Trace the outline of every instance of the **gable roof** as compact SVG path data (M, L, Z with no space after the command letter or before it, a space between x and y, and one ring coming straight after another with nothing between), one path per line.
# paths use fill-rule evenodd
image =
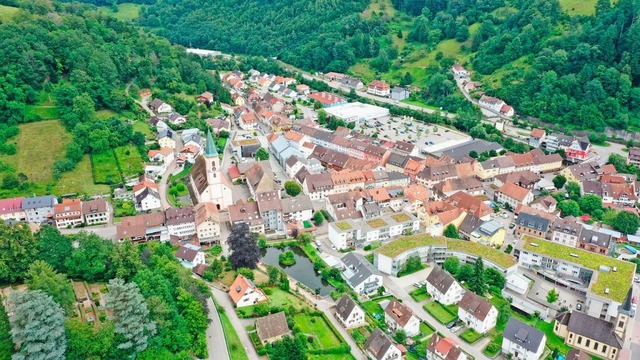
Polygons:
M385 309L386 314L387 314L398 324L403 327L406 326L413 316L412 310L407 306L399 302L397 299L393 298L389 303Z
M234 303L237 304L245 294L247 290L251 289L252 290L261 292L261 289L257 288L255 284L251 280L244 277L243 275L239 274L234 281L230 287L228 293Z
M382 360L388 351L392 346L395 346L389 337L376 327L370 336L365 345L365 349L378 360Z
M430 273L426 280L430 284L435 288L442 294L446 294L451 286L455 283L455 279L446 271L440 266L436 265Z
M355 309L359 307L354 300L348 295L344 294L342 298L337 302L336 307L336 313L338 313L342 319L347 319L353 311Z
M550 224L550 220L541 216L537 214L532 214L524 212L518 213L518 219L516 220L516 224L524 227L545 232L549 229Z
M166 225L176 225L194 222L194 206L184 206L186 207L176 208L174 207L167 209L165 213L166 217Z
M575 311L568 314L567 330L571 332L617 348L622 348L623 341L615 332L614 324L604 320L590 316L581 312Z
M542 344L546 341L545 334L539 330L512 317L509 320L503 333L504 339L508 340L526 349L526 350L536 353L541 344Z
M107 203L105 199L101 198L97 198L89 201L83 201L82 204L82 213L85 214L98 213L102 213L107 212Z
M503 194L519 201L519 202L523 202L527 196L531 192L530 190L510 182L507 182L495 192L499 192Z
M285 314L283 311L263 317L256 320L256 329L259 339L264 342L264 341L280 336L284 335L290 332L286 319Z
M15 197L17 198L4 199L0 200L0 215L21 211L23 210L22 205L25 198L23 197Z
M57 198L51 194L46 196L40 196L28 198L25 198L22 203L22 208L25 210L35 209L45 207L53 207L57 202Z
M484 321L486 317L493 307L493 305L487 300L471 291L466 291L464 295L458 305L460 309L462 309L473 316L480 321Z
M445 338L435 333L431 337L427 346L428 352L435 353L439 353L438 357L440 355L444 356L443 360L457 360L462 353L457 344L453 339L449 338Z
M189 262L193 262L200 251L200 247L194 246L190 244L180 246L176 254L176 258Z
M347 268L344 273L346 280L351 286L356 287L373 275L382 275L379 270L372 265L364 256L358 253L350 252L341 259Z

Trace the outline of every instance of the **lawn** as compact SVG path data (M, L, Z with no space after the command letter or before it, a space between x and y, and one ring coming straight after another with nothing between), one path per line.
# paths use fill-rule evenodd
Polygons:
M441 304L433 301L423 305L424 309L441 323L446 324L457 319L457 312L453 312L449 309Z
M322 350L340 346L344 343L344 340L339 338L331 327L323 317L318 315L302 314L298 314L294 316L294 321L300 329L302 333L308 336L313 336L314 340L309 346Z
M131 176L136 176L141 174L144 170L143 160L138 150L134 145L124 145L126 146L119 147L114 150L118 160L123 177L127 178Z
M10 21L13 17L19 10L19 8L10 6L0 5L0 21L5 22Z
M236 360L236 359L240 360L249 359L238 336L229 319L225 313L219 311L219 315L225 336L226 343L227 345L230 358Z
M546 346L551 349L557 348L561 354L566 355L572 348L565 344L563 339L553 333L553 329L554 323L548 323L539 319L535 325L536 328L546 334L547 338Z
M434 333L435 331L435 329L428 324L424 322L421 322L419 327L420 329L420 331L423 335L423 337L426 337Z
M563 10L568 14L573 16L580 15L593 15L595 12L595 7L597 0L559 0L560 4Z
M434 106L428 105L421 101L417 100L413 100L405 99L406 100L402 100L402 102L407 104L425 108L435 110L439 110L439 108Z
M309 307L308 303L294 295L288 292L282 290L276 287L266 289L268 300L265 304L271 307L288 308L290 305L299 310L305 307ZM255 306L248 306L237 309L238 316L242 318L247 318L252 317L255 310Z
M91 155L92 169L94 183L101 184L114 184L122 181L121 175L119 171L115 156L113 151L110 150L105 152Z
M63 173L54 188L52 193L59 194L69 194L74 193L94 195L95 194L106 194L110 193L110 187L107 185L100 185L94 184L93 179L89 155L85 155L80 163L78 163L73 171Z
M461 333L460 337L465 341L470 344L474 343L483 337L483 334L478 333L474 330L470 328Z
M317 354L319 355L307 354L309 360L355 360L355 358L350 354Z
M106 14L111 15L118 19L123 21L132 20L138 17L140 12L141 5L137 4L127 3L122 3L116 6L118 7L118 12L113 12L110 7L104 6L102 8Z
M104 109L96 111L96 119L101 120L105 120L109 119L113 117L118 117L118 113L117 113L114 111L107 109Z
M431 298L424 287L421 287L411 292L410 295L416 302L422 302Z
M41 120L47 120L58 119L60 116L58 112L57 107L52 105L29 105L25 107L25 116L32 116L36 117Z
M397 277L401 277L412 274L421 270L427 267L427 266L423 264L419 264L421 265L410 269L404 269L400 271L397 273Z
M64 158L67 146L72 140L72 135L66 131L60 122L56 120L50 120L23 124L19 125L20 132L14 139L17 147L17 151L16 155L4 156L2 160L16 169L16 173L24 173L30 181L37 182L50 182L53 178L53 164L58 160Z
M133 131L136 132L136 131L142 133L145 137L147 139L155 139L155 133L151 128L149 124L143 121L135 121L133 124Z

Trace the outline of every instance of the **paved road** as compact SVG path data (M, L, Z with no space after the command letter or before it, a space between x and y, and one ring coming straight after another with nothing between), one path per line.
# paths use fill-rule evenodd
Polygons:
M108 239L114 240L116 237L116 225L112 224L110 225L103 225L93 226L81 228L60 229L61 234L67 235L80 233L80 231L84 231L94 233L98 235L103 238Z
M214 297L218 303L225 309L225 313L233 326L248 356L249 360L257 360L259 357L250 339L242 321L237 315L235 311L234 306L227 293L224 292L216 288L211 286Z
M224 333L220 319L214 303L211 298L207 298L207 305L209 312L208 316L209 318L209 325L206 332L209 359L222 360L230 360Z
M172 206L168 200L168 181L171 175L175 171L176 167L176 160L174 155L174 160L169 164L166 171L163 175L158 185L158 190L160 195L161 205L163 210L166 210L172 207Z

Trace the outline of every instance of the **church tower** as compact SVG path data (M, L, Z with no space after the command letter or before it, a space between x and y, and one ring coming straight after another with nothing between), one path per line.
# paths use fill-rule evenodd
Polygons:
M204 153L197 158L194 165L191 170L190 177L191 184L199 203L206 202L215 203L217 210L224 210L233 203L232 198L232 185L222 172L221 163L217 149L210 130L207 133Z
M207 177L207 181L209 185L211 185L221 181L220 177L222 176L220 173L220 161L218 152L210 130L208 130L204 152L204 156L206 160Z
M627 328L629 324L628 324L630 317L634 315L630 313L634 310L632 310L632 298L633 288L630 288L623 304L618 307L618 314L615 321L615 333L623 340Z

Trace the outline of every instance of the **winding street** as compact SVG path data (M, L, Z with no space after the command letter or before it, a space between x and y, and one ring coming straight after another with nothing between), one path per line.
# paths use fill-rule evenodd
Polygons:
M249 360L257 360L259 357L253 345L245 328L245 326L249 325L253 322L249 320L240 319L237 315L235 311L234 305L227 293L214 287L215 286L210 285L214 297L218 303L224 308L225 312L236 332L240 340L240 341L246 352Z

